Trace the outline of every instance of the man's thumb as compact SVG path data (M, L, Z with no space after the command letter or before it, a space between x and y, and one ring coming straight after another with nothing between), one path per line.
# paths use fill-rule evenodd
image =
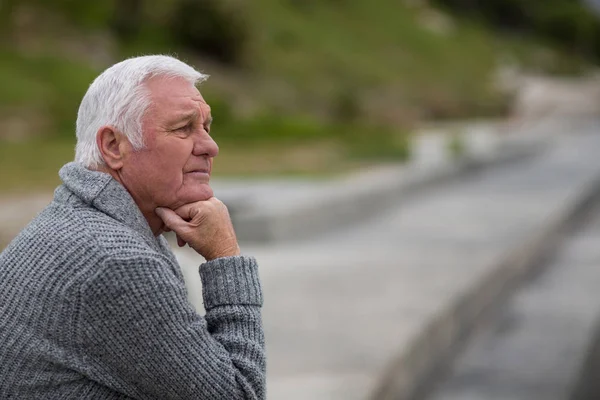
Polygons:
M182 223L186 222L180 217L172 210L164 207L157 207L155 212L161 219L168 228L176 232Z

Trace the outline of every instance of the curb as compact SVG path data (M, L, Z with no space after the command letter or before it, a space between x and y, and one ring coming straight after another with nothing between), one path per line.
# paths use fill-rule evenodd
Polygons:
M444 365L450 362L461 344L481 319L483 314L508 295L517 284L535 272L545 259L553 253L553 248L561 239L564 233L584 215L586 210L596 201L600 199L600 176L596 176L577 196L525 242L515 248L484 277L474 286L455 300L433 321L424 330L407 350L393 358L370 397L373 400L414 399L426 392L428 383Z
M368 176L356 177L343 180L332 181L328 190L324 190L321 196L313 198L294 208L280 209L237 210L236 203L222 199L232 211L232 220L239 240L249 242L269 242L299 239L328 231L358 222L379 213L409 196L438 183L445 182L476 170L507 162L512 162L532 156L545 147L547 137L540 136L525 143L514 144L509 141L501 145L492 154L476 154L468 156L459 161L450 160L446 162L424 168L414 165L389 167L374 171Z

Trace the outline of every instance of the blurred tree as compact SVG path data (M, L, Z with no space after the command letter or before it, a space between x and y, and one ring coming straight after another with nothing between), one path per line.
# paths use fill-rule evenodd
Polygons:
M435 0L433 1L455 12L482 19L497 27L514 32L520 32L547 39L589 59L600 61L600 19L584 4L578 0L546 0L542 1L520 0Z
M169 24L175 38L187 47L213 57L221 62L229 64L237 64L241 63L249 32L245 23L239 12L235 12L232 7L227 7L226 2L214 0L181 0L174 15Z
M122 39L128 40L132 39L135 35L139 34L141 26L143 22L143 17L142 13L143 9L143 0L119 0L116 4L112 21L112 30Z
M131 48L143 51L147 48L160 48L166 51L176 51L182 47L210 56L219 61L229 64L241 64L249 36L249 29L243 16L243 2L234 0L163 0L159 2L152 0L112 0L94 1L72 0L0 0L0 31L11 23L11 12L14 7L19 6L33 5L37 8L52 10L64 16L76 26L86 29L99 30L108 29L114 33L122 44L128 45L132 44Z
M333 102L333 113L338 122L353 122L360 119L362 116L361 106L359 100L359 90L351 88L347 85L345 85L338 90Z
M16 0L0 0L0 33L3 40L8 32L10 32L10 28L12 23L12 13L14 9L15 3L16 5Z

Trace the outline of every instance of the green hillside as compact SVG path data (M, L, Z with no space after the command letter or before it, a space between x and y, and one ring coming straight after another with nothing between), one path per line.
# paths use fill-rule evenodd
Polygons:
M223 151L216 164L216 174L314 174L333 173L384 160L399 160L409 156L408 131L421 120L503 115L509 100L494 88L493 75L502 60L513 59L531 68L561 70L580 66L580 62L526 37L505 37L474 21L452 17L426 5L410 5L394 0L379 0L377 4L356 0L259 0L251 3L238 0L207 1L193 0L83 2L72 0L13 0L0 3L3 42L0 46L0 191L56 185L56 169L72 157L73 129L78 103L94 76L112 63L129 56L157 52L175 54L212 76L202 89L215 114L215 136Z

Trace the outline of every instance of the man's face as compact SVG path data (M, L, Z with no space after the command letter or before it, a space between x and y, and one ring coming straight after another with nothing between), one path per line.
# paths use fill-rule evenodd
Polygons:
M126 152L123 162L123 167L119 173L123 183L134 197L140 207L150 211L159 206L175 209L184 204L209 199L214 195L209 183L213 158L218 154L219 148L209 134L211 121L210 108L194 85L181 78L156 77L149 80L146 85L151 97L151 104L142 120L142 128L145 146L142 150Z

